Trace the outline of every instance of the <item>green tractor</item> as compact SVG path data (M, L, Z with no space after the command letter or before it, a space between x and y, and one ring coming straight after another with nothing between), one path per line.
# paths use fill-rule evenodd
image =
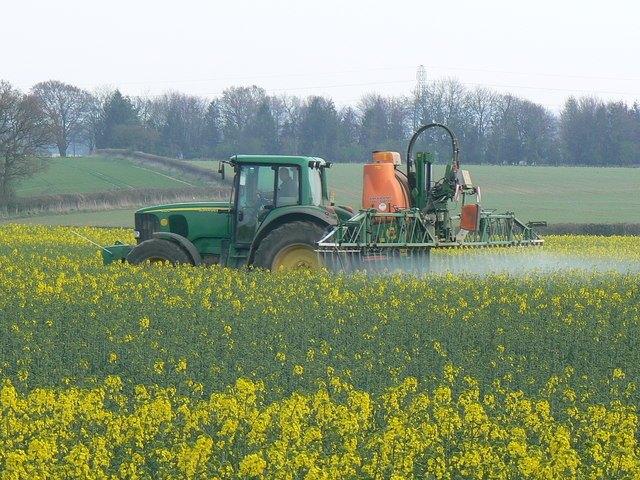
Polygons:
M362 208L356 213L350 207L334 205L328 194L326 170L331 164L317 157L256 155L239 155L220 163L219 171L224 179L226 163L235 171L230 201L188 203L154 206L135 212L135 233L137 245L118 244L102 248L105 265L119 259L135 264L159 262L198 265L218 264L231 267L254 266L271 270L326 267L335 271L358 269L376 269L407 264L423 270L433 248L543 245L543 241L532 228L545 222L522 223L512 212L500 213L480 208L480 189L473 185L469 173L459 167L457 140L448 127L435 123L422 126L411 138L406 158L406 173L400 169L400 155L395 152L373 152L373 162L364 166ZM418 137L431 128L441 128L451 137L452 157L441 180L434 181L431 154L423 152L412 153Z
M317 241L332 227L352 216L352 209L329 204L325 171L331 164L316 157L255 155L239 155L220 163L219 172L224 176L226 163L235 171L231 201L201 202L161 205L140 209L135 214L135 232L137 246L117 244L103 248L103 259L106 264L122 259L134 264L149 262L169 262L175 264L207 265L216 264L232 267L250 265L270 269L318 268L321 261L315 250Z

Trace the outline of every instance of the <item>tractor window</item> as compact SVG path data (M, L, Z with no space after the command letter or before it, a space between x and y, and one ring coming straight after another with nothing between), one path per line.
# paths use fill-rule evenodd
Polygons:
M299 204L299 168L291 166L291 167L282 166L277 168L278 175L277 183L278 181L276 200L276 206L278 207L290 205L295 205Z
M236 241L240 243L250 243L253 239L257 227L267 214L269 210L273 208L275 177L275 172L271 166L243 165L240 172L238 183Z
M314 205L322 205L322 182L320 169L316 168L310 168L309 171L310 186L311 198L311 203Z

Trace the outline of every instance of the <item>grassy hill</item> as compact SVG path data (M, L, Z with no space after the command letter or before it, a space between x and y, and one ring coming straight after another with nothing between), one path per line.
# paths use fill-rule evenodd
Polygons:
M123 158L99 156L46 159L47 168L17 185L16 194L20 197L69 193L88 193L122 189L149 188L179 188L187 186L200 186L204 183L192 179L186 180L172 173L167 173L159 169L135 164L129 160Z

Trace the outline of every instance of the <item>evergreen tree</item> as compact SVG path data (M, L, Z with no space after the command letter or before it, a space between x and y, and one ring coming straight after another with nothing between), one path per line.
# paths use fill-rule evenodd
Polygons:
M278 149L277 126L271 111L271 105L268 97L265 97L260 103L254 116L247 126L244 133L245 141L245 145L251 145L256 153L262 153L273 154L278 153Z
M359 138L359 143L365 152L384 149L388 146L389 123L386 100L380 95L366 95L361 101L361 107L360 105L362 119L361 130Z
M116 90L107 100L103 107L103 111L98 135L96 141L97 148L125 148L130 146L124 144L123 127L132 126L140 126L140 124L137 113L130 99L122 95L120 91Z
M333 160L336 156L337 151L338 125L337 113L333 101L319 96L312 96L308 98L306 106L303 109L300 121L299 138L300 155L309 155L318 156Z
M175 102L171 102L165 121L161 131L161 141L163 153L168 156L180 158L183 158L184 142L184 135L183 135L185 128L184 122L177 105Z
M205 116L200 143L202 146L202 154L205 156L215 156L216 150L221 140L221 123L219 106L217 100L214 100L209 103Z
M339 118L338 141L338 150L337 159L341 161L352 162L361 162L366 159L363 151L359 146L358 141L360 129L359 118L354 108L350 107L345 107L340 111Z

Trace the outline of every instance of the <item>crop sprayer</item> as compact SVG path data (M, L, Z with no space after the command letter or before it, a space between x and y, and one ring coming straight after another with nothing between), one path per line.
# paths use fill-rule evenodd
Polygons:
M373 151L371 164L364 164L362 206L356 213L351 207L338 205L329 199L326 170L332 165L321 158L303 156L237 155L219 163L219 172L224 179L226 165L230 165L234 172L230 201L181 203L143 208L134 213L136 245L116 244L102 249L105 264L120 260L136 264L148 262L201 265L219 264L231 267L252 266L274 270L325 267L334 271L359 269L382 270L388 268L425 269L433 248L458 248L532 246L543 245L543 240L532 228L546 224L542 222L523 223L511 212L502 213L481 209L480 189L472 183L469 172L460 168L458 142L449 128L442 124L432 123L419 128L410 140L406 157L406 173L401 170L401 156L398 152ZM435 180L433 173L433 156L426 152L413 152L417 139L431 128L443 129L450 137L452 156L441 179Z

